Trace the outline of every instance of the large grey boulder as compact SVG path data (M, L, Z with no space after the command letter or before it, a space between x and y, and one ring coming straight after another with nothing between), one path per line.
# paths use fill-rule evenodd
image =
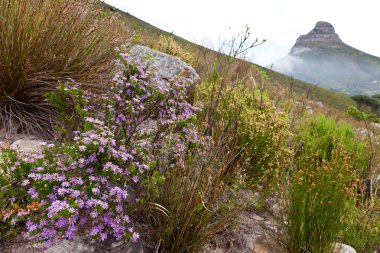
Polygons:
M152 68L157 71L159 77L161 82L167 82L175 78L179 75L184 75L184 76L192 79L194 83L199 82L200 78L199 76L192 66L181 60L178 57L172 56L162 52L154 50L148 47L139 45L134 45L130 50L131 55L136 58L142 62L148 60Z
M130 48L130 53L132 57L141 62L148 62L150 67L155 70L158 76L158 81L163 84L166 84L173 80L174 80L181 76L193 80L189 87L187 87L188 95L191 101L191 93L192 85L196 84L200 81L200 77L193 67L187 63L183 61L177 57L158 51L152 49L148 47L139 45L135 45ZM157 128L157 122L151 118L146 121L138 127L140 134L147 135L152 135L156 132ZM145 141L142 141L137 144L144 146L149 145L149 142Z

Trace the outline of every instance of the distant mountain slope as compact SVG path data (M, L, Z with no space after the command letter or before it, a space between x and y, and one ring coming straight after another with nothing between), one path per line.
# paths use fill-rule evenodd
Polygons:
M256 66L259 70L264 70L268 75L272 83L277 83L287 88L291 87L297 94L310 94L310 98L336 108L346 110L350 105L354 105L355 103L350 97L345 94L331 91L293 78L255 64L252 65ZM105 8L107 11L118 12L120 15L120 19L127 26L138 34L151 40L156 40L161 35L171 35L171 34L158 28L139 19L128 13L103 3ZM173 35L177 42L183 45L188 50L195 53L201 50L204 50L211 54L218 56L218 52L213 51L174 35ZM241 61L250 66L252 62ZM147 46L152 46L148 42ZM258 76L257 79L262 78Z
M326 22L318 22L313 30L307 34L300 36L288 55L273 64L273 69L282 73L304 81L318 85L325 88L347 93L351 95L360 94L372 95L380 92L380 58L368 54L347 45L340 39L332 25Z

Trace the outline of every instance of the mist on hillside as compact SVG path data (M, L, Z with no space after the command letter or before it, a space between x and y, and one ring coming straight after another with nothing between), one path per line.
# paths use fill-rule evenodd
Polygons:
M277 61L271 66L274 70L279 72L310 83L315 84L321 87L354 95L359 94L372 95L380 92L380 75L378 65L365 58L357 57L353 60L351 54L333 53L319 49L306 49L302 51L293 52Z

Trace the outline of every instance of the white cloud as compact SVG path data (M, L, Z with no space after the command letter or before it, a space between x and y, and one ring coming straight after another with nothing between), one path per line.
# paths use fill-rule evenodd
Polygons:
M233 1L219 0L195 0L191 1L165 0L158 1L150 0L129 1L125 0L106 0L106 2L166 31L173 32L182 37L200 44L204 41L210 41L216 45L219 39L229 39L232 34L236 34L244 29L246 23L250 26L254 37L269 39L267 43L252 50L253 60L261 65L267 65L287 54L299 35L308 33L314 26L316 22L322 20L332 23L344 42L365 52L380 56L380 33L378 33L378 22L376 21L380 4L379 0L364 0L360 1L346 0L289 0L285 1L279 0L237 0Z

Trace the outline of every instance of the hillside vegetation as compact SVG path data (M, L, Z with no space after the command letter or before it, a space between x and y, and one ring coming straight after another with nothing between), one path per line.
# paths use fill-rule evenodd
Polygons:
M379 247L380 226L377 171L379 161L378 130L358 108L347 113L345 109L354 103L348 97L300 82L239 59L245 51L261 43L247 44L248 29L242 35L242 44L227 48L228 54L208 50L167 34L127 14L119 12L101 2L57 0L0 0L0 29L1 52L0 73L3 86L0 95L0 233L0 252L12 252L20 245L27 245L29 250L54 251L68 239L78 249L81 241L94 245L100 251L136 250L135 245L145 252L176 253L209 252L212 247L218 250L233 250L234 244L230 236L241 221L242 214L271 220L271 225L264 228L278 252L301 253L315 252L319 253L334 252L337 243L349 244L361 252L370 252ZM200 80L190 78L191 67L170 78L160 76L158 69L153 68L159 54L163 57L175 56L194 66L200 75ZM155 51L142 56L134 52L142 47L135 44L144 44L168 54ZM247 230L254 231L261 229L257 222ZM22 148L25 136L29 149Z
M243 69L246 69L249 65L253 66L256 70L253 75L256 79L260 77L259 71L265 71L267 74L271 82L279 84L285 87L294 89L295 93L302 95L308 94L313 99L324 103L340 110L345 110L351 105L355 104L348 95L341 93L331 91L296 79L279 73L244 60L238 60L238 63L244 66ZM200 45L195 44L175 35L162 30L135 17L128 13L122 11L116 8L103 3L107 11L120 13L120 18L125 24L128 27L140 37L140 42L151 47L156 47L155 43L158 41L160 36L168 36L172 38L186 51L196 55L200 53L205 54L205 52L211 59L220 57L220 52L208 49ZM195 65L196 68L201 75L203 71L199 71L200 66Z

